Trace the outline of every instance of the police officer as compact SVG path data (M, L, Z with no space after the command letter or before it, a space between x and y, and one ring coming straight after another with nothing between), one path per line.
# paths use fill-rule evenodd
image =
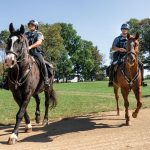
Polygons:
M129 25L127 24L122 24L121 29L121 33L122 31L121 35L115 38L112 45L112 50L116 52L113 53L113 58L112 63L110 67L110 73L109 82L109 86L112 86L113 84L113 69L115 64L120 61L122 57L126 54L126 45L128 38L127 40L127 35L129 31ZM143 76L144 70L142 62L139 61L139 66L141 70L142 74L142 86L146 86L147 84L144 83L144 79Z
M49 84L48 76L48 72L45 64L43 56L43 52L41 48L42 42L43 44L44 37L42 33L40 31L39 33L38 26L38 22L34 20L30 20L28 23L28 27L29 31L25 33L26 36L29 42L29 48L28 46L29 52L29 54L33 56L39 60L40 60L40 64L42 69L42 72L44 76L44 80L45 88L48 89L50 85Z

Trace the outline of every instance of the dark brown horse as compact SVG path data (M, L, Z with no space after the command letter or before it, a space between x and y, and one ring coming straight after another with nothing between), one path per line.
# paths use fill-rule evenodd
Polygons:
M8 80L9 87L12 93L15 100L19 106L19 110L16 116L16 123L13 131L8 141L9 144L13 144L17 141L18 135L18 129L23 118L24 117L26 125L25 130L26 132L31 131L32 127L30 123L30 119L28 114L26 110L27 107L31 97L33 96L36 100L37 105L35 114L36 116L36 122L39 123L40 111L39 104L40 106L40 100L38 94L43 91L45 92L45 114L43 124L47 124L48 122L48 109L51 102L51 107L54 107L56 104L56 100L55 93L53 89L53 75L52 73L49 77L50 86L51 85L49 90L44 91L44 85L40 71L39 67L38 67L33 58L29 55L28 50L28 42L25 36L24 35L24 27L25 26L21 25L20 29L16 31L11 23L9 27L10 33L6 49L6 57L5 62L8 67L9 67Z
M117 113L119 116L119 109L118 98L119 100L118 91L119 87L121 88L121 92L124 99L125 112L126 124L126 125L130 125L130 120L129 111L128 109L129 105L128 96L130 91L133 90L135 97L137 101L137 107L135 111L134 111L132 115L135 119L137 117L139 110L140 109L142 105L141 98L141 80L142 80L141 76L141 72L139 68L138 61L139 43L138 41L139 35L137 32L136 35L133 37L128 34L127 39L128 37L127 46L127 54L122 58L123 62L117 69L116 73L116 77L113 82L115 96L117 104Z

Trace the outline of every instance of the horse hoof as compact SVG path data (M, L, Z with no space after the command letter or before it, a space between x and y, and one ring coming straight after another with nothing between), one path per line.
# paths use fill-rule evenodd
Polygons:
M25 132L27 133L31 133L32 132L32 128L31 124L27 124L25 128Z
M126 126L131 126L131 122L130 121L126 121Z
M133 118L137 118L137 113L133 112L132 115Z
M40 116L36 116L35 120L36 122L36 124L40 124Z
M44 119L42 125L44 126L48 125L48 120L46 119Z
M8 144L11 145L18 143L17 142L17 138L16 134L13 133L9 138L8 140Z

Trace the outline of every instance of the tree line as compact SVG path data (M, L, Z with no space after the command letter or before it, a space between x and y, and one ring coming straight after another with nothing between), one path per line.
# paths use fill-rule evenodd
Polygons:
M80 35L78 35L76 30L74 29L72 24L63 23L59 23L51 24L40 23L39 27L41 32L44 34L45 39L43 44L43 48L45 55L45 59L53 64L55 68L56 74L55 72L55 77L59 82L59 79L63 79L64 82L67 82L67 80L70 76L74 75L78 75L78 77L82 77L86 80L103 80L105 76L105 75L104 71L107 66L103 66L103 55L96 45L92 45L94 44L90 41L89 41L82 39ZM140 20L139 20L135 18L131 18L127 23L130 25L130 34L135 34L135 32L139 32L140 34L140 47L139 58L143 62L146 69L150 70L150 19L148 18ZM0 32L0 39L6 42L9 35L9 32L6 30L4 30ZM3 67L0 67L0 71L1 69Z
M72 24L62 23L48 24L40 23L39 27L40 31L44 34L44 39L45 37L42 47L44 52L44 56L47 61L52 63L54 65L55 69L55 77L59 82L59 79L63 79L64 83L65 81L66 83L70 76L77 76L80 81L80 77L83 77L85 81L102 80L104 77L104 71L102 68L103 60L103 56L97 46L94 46L92 42L83 39L78 35L76 30L74 29ZM0 39L6 42L9 35L9 32L6 30L4 30L0 32Z

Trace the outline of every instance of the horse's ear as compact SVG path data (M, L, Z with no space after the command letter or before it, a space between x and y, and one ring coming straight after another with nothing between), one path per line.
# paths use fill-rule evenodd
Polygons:
M24 25L21 24L20 31L21 34L24 34L25 30Z
M13 26L13 23L10 23L9 28L10 33L14 32L15 30Z
M136 40L139 39L139 34L140 33L136 32L135 37Z
M130 34L128 32L127 37L127 39L130 39Z

